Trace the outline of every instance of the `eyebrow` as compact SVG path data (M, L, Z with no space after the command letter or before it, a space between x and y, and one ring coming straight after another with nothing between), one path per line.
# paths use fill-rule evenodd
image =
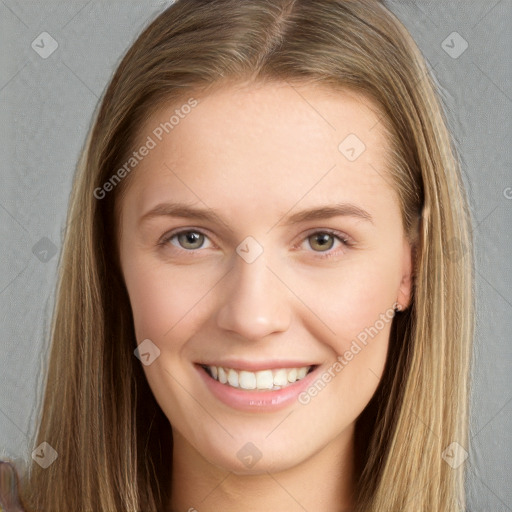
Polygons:
M313 220L317 220L326 219L338 216L353 217L367 221L373 224L373 217L365 210L356 205L348 203L340 203L337 204L308 209L298 212L287 217L282 224L287 225Z
M315 220L321 220L339 216L352 217L367 221L373 224L373 217L365 210L356 205L348 203L339 203L325 206L311 208L286 216L286 213L281 215L278 224L285 226ZM160 203L140 217L139 224L156 217L165 216L196 219L216 223L224 227L228 231L233 231L225 220L213 210L208 208L200 208L182 203Z

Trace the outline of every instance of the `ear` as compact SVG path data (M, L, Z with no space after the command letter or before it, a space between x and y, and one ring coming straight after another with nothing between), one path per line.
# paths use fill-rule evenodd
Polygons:
M415 255L415 247L411 245L407 238L404 239L402 254L402 274L397 296L397 302L399 305L399 309L403 311L410 305L412 295L413 275L413 270Z

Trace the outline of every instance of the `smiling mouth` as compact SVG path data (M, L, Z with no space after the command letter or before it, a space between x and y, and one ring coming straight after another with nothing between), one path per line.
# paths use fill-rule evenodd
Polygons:
M263 370L254 372L223 367L204 365L200 365L207 374L213 379L221 383L234 388L245 390L254 390L258 391L279 390L287 387L304 378L318 366L316 365L292 368L280 368Z

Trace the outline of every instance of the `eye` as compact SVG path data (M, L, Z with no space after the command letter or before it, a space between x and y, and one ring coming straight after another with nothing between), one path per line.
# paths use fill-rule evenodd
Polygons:
M317 257L323 258L327 258L336 256L343 252L343 248L351 247L351 242L350 238L340 232L333 230L318 230L307 235L303 240L301 247L306 241L314 253L319 253ZM165 246L170 244L182 251L193 252L198 252L198 250L212 247L212 244L207 235L200 230L192 229L188 229L170 233L164 236L158 245ZM341 249L337 250L331 250L336 245L336 241Z
M333 247L335 241L333 235L329 233L323 232L319 232L312 235L310 235L307 239L311 247L315 250L323 251L327 251Z
M204 247L205 242L210 240L205 234L197 230L184 230L166 235L160 243L164 245L168 243L183 250L189 251L193 251Z
M324 253L317 256L326 258L336 256L343 252L343 249L349 247L351 244L350 239L342 233L332 230L322 230L311 233L304 239L303 243L307 242L310 248L317 253ZM331 250L336 244L338 241L338 247L342 247L338 250Z

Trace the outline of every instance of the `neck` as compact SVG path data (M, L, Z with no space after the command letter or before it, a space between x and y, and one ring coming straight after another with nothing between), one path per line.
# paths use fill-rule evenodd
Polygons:
M348 512L352 510L355 478L354 451L354 431L352 426L311 457L286 470L278 472L263 471L259 474L243 475L215 466L207 461L181 436L173 429L173 465L171 491L170 512L213 512L221 510L226 512L274 510L292 512L304 512L304 510L327 510L335 512Z

